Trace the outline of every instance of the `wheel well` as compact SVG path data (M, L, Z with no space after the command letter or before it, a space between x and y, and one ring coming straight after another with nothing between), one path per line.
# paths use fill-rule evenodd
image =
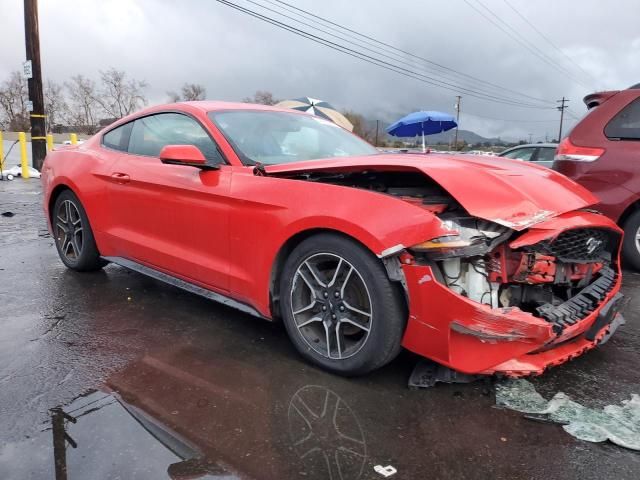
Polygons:
M66 185L62 184L55 187L52 192L48 204L48 208L50 220L53 218L53 211L56 201L58 197L63 191L67 190L71 191L73 190Z
M322 233L328 233L343 237L357 243L368 251L371 250L357 239L342 232L336 230L319 228L302 231L296 234L288 239L282 246L277 254L271 271L270 284L270 308L273 320L281 318L279 306L279 298L280 294L279 289L279 278L289 254L303 241L312 236Z
M617 222L620 227L623 228L629 216L640 209L640 201L636 201L628 206L619 218L618 222Z

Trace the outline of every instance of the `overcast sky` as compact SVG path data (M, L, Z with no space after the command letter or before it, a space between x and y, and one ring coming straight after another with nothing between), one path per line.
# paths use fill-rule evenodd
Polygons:
M383 69L322 46L237 11L214 0L40 0L41 47L44 77L61 82L77 73L96 78L99 71L113 66L149 83L147 95L151 104L165 102L167 90L177 90L186 81L204 84L210 99L239 100L259 89L272 91L277 98L308 96L324 99L339 109L353 109L372 119L391 121L411 111L424 109L454 112L455 94L463 95L460 126L486 136L526 139L531 132L535 141L557 135L559 113L553 109L526 108L473 98L469 92L458 90L459 85L477 91L483 84L420 69L425 65L408 66L416 58L387 51L391 58L365 50L365 54L456 85L451 92ZM569 121L585 112L581 97L597 89L621 89L640 82L640 0L589 0L573 1L541 0L467 0L488 18L484 18L465 1L389 0L286 0L296 6L411 53L463 73L536 98L553 102L564 95L570 99ZM20 69L25 56L22 11L23 0L0 0L0 79L5 79L10 71ZM478 1L507 23L534 52L548 56L545 62L487 20L495 19ZM230 0L293 25L294 21L256 7L256 2L277 9L264 0ZM494 96L515 98L526 103L539 101L484 85ZM516 10L563 52L564 56L535 32L509 5ZM316 30L314 34L344 43Z

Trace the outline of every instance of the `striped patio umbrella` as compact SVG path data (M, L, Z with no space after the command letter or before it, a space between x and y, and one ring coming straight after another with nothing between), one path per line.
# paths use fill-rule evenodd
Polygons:
M327 119L348 130L353 132L353 126L349 120L344 115L339 112L328 103L321 100L309 97L296 98L298 99L280 101L276 106L298 110L314 114L315 115Z

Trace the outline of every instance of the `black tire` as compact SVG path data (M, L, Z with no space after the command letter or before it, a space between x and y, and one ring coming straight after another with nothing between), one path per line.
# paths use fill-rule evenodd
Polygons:
M623 226L624 232L624 238L622 248L622 254L624 263L638 271L640 271L640 246L636 239L640 230L640 210L637 210L628 217Z
M81 203L75 194L70 190L65 190L57 197L51 214L52 226L56 248L63 263L72 270L85 272L98 270L107 264L100 256L87 215ZM74 232L70 236L66 233L70 231Z
M399 284L390 281L383 265L373 254L352 240L335 234L323 233L308 238L299 244L288 257L280 278L280 307L287 332L295 347L304 358L328 371L347 376L361 375L381 367L395 358L401 349L401 340L405 329L407 316L406 304ZM324 287L319 287L315 295L311 294L313 288L303 277L314 275L305 262L319 262L313 267L316 273L323 273ZM294 314L294 305L304 291L308 291L306 300L298 303L296 312L301 312L299 304L322 302L321 306L316 305L307 312ZM335 272L328 268L323 272L322 267L332 261L337 262ZM294 315L306 315L313 320L302 319ZM328 284L332 276L336 284L332 287ZM329 344L322 337L325 333L329 339ZM332 354L332 341L337 352ZM347 300L358 305L355 309ZM350 320L357 320L358 326L354 325ZM369 328L366 332L359 325Z

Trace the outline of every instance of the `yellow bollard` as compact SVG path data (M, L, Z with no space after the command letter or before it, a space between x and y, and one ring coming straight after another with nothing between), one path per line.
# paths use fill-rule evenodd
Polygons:
M77 145L78 141L77 136L75 133L71 133L70 136L70 140L72 145Z
M47 141L47 149L49 152L53 150L54 146L53 140L53 136L52 134L48 134L46 135Z
M21 165L21 172L22 178L26 179L30 177L29 173L28 164L26 142L26 136L24 132L19 132L18 136L20 145Z
M1 131L0 132L0 171L4 169L4 160L3 141L3 135Z

